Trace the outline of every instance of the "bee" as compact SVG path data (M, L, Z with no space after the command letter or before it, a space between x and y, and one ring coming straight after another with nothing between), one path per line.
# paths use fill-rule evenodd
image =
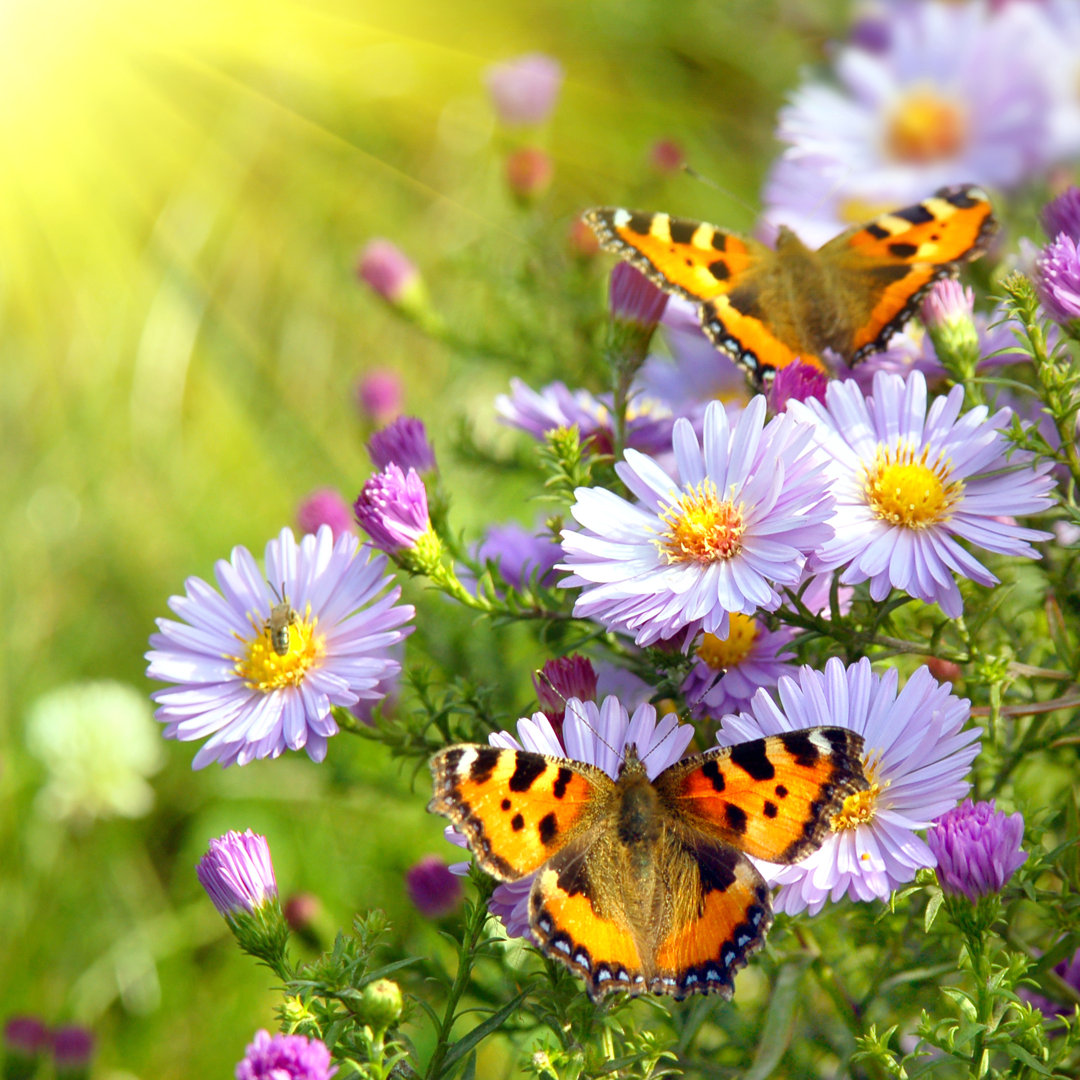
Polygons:
M265 628L269 633L271 643L277 656L285 656L290 650L290 627L298 621L299 615L292 607L287 596L284 591L284 583L280 593L276 593L282 598L272 609Z

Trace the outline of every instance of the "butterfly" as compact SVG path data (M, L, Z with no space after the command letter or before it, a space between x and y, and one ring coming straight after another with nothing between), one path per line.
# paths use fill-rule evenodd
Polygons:
M464 834L481 868L501 881L514 881L535 873L529 899L529 926L543 951L583 977L594 1001L617 989L633 995L647 991L682 998L694 992L732 996L734 973L762 943L773 918L769 889L747 855L787 865L818 849L845 798L868 787L861 765L862 736L842 727L814 727L711 750L675 763L651 781L634 745L628 746L617 780L595 765L525 751L464 743L445 748L430 759L435 789L428 810L445 816Z
M807 248L790 228L780 226L775 250L757 241L696 221L611 208L590 209L583 216L603 247L634 265L665 291L697 303L701 326L711 341L745 369L757 389L767 385L776 371L797 360L828 373L827 351L851 366L884 347L910 317L924 294L939 278L956 275L960 264L983 253L997 226L987 194L972 184L944 187L922 202L881 215L865 225L841 233L815 251Z

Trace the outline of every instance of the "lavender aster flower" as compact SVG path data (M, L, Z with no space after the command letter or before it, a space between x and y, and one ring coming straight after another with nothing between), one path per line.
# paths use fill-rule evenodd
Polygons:
M990 13L984 3L919 3L894 5L889 9L888 38L871 48L849 46L839 50L833 67L838 86L815 82L802 85L780 115L778 138L789 145L767 183L764 199L770 220L791 225L808 244L823 243L845 226L860 224L877 212L917 202L930 192L960 179L1005 189L1024 181L1048 159L1050 93L1035 33L1024 16L1016 16L1011 9L1037 5L1011 5L1003 13Z
M561 556L561 547L551 539L550 534L539 535L512 521L504 525L490 526L476 553L477 561L497 564L499 575L513 589L520 590L535 576L540 584L547 586L554 584L554 569Z
M297 544L289 528L267 544L265 578L245 547L234 548L229 561L219 560L214 570L221 594L199 578L188 578L185 595L170 597L169 606L184 622L158 619L159 632L150 637L148 677L177 685L152 693L166 737L188 741L212 736L194 758L194 769L216 760L226 766L279 755L287 749L305 749L312 761L324 760L328 738L339 730L330 709L377 696L377 684L401 668L387 651L412 631L401 626L413 617L413 607L398 604L399 587L381 595L390 583L385 560L350 534L335 539L325 525Z
M493 733L488 740L493 746L526 750L595 765L616 779L627 747L634 746L651 779L680 759L694 734L692 726L679 724L672 714L665 715L658 723L655 707L647 704L639 705L631 715L616 697L610 695L600 704L573 698L568 700L560 739L546 716L540 711L518 721L516 738L508 732ZM492 896L489 908L504 923L508 936L531 936L528 921L528 899L534 875L529 875L516 881L498 884ZM467 846L464 837L447 826L446 837L461 847ZM456 868L462 873L468 864L458 864Z
M427 855L410 867L405 876L406 886L410 899L421 914L428 918L437 919L451 913L460 905L463 893L459 878L452 873L446 863L436 855Z
M496 412L504 423L522 429L542 442L547 432L577 426L582 442L591 440L597 453L611 453L613 438L613 426L610 396L597 397L584 390L571 391L561 382L552 383L537 393L519 379L512 378L510 395L499 395L495 401ZM639 395L633 399L627 418L627 444L644 451L657 452L670 446L673 418L669 409L662 403Z
M1029 541L1048 539L1050 535L1001 520L1002 515L1034 514L1052 505L1050 462L1036 462L1031 453L1015 452L1009 457L1007 441L1000 431L1010 420L1007 408L991 416L982 405L960 416L964 393L959 385L927 407L926 383L920 372L913 372L907 380L880 372L875 378L873 398L865 398L854 382L830 383L825 402L790 403L789 413L818 424L818 438L827 455L836 503L831 523L836 536L816 550L814 569L827 570L847 566L840 580L850 585L869 580L871 598L882 601L894 586L927 603L937 602L949 617L959 617L963 604L952 574L958 573L985 586L999 580L956 541L964 540L1001 554L1039 558Z
M554 107L563 79L563 70L558 61L547 55L538 52L523 55L497 64L488 69L486 79L492 102L501 122L510 126L539 124L546 119Z
M582 531L563 530L565 587L581 586L574 614L633 634L640 645L683 635L687 641L700 630L726 638L729 612L775 610L781 601L776 586L795 586L801 579L808 555L830 539L828 482L812 445L812 429L781 415L765 425L765 399L757 395L732 425L720 403L712 402L706 411L703 446L685 418L675 422L673 445L678 479L673 479L650 458L630 449L616 470L638 502L632 503L603 488L579 488L571 511Z
M697 650L698 660L685 679L681 689L688 704L695 715L719 719L726 714L747 708L757 689L775 687L780 676L793 674L797 670L790 646L796 631L788 626L771 632L760 620L738 613L730 615L729 635L723 642L711 634L705 634Z
M267 839L249 829L242 834L231 830L223 836L210 841L209 850L198 863L196 870L197 877L221 915L227 918L241 912L252 913L277 899L278 891Z
M1042 209L1040 219L1047 237L1053 238L1063 233L1069 236L1075 241L1080 241L1080 187L1071 185ZM1076 10L1080 15L1080 9Z
M413 549L434 535L428 511L427 492L423 481L414 468L409 467L407 476L396 463L390 463L382 472L373 474L365 484L354 505L357 523L369 536L376 547L391 555L406 549Z
M331 1057L328 1048L320 1040L300 1035L271 1034L260 1029L246 1049L245 1058L236 1066L236 1080L328 1080L338 1071L336 1066L331 1067Z
M421 475L435 470L436 462L434 450L427 437L425 426L419 418L400 416L387 426L374 433L368 441L367 448L372 461L377 469L384 470L391 464L395 464L402 470L413 469Z
M965 778L979 750L979 729L964 730L970 703L951 694L949 684L939 685L924 666L916 670L898 694L896 669L877 675L866 658L849 667L833 657L822 672L803 666L795 678L779 678L776 702L764 689L753 697L749 711L725 717L717 739L722 746L825 723L845 727L864 735L864 770L871 787L848 798L831 823L832 832L820 849L795 865L781 867L755 860L768 883L782 886L773 903L776 910L793 914L808 908L813 915L828 901L847 895L857 900L886 899L894 888L913 879L918 868L936 865L934 853L916 834L963 797L970 787Z
M613 268L610 280L609 305L613 319L651 330L659 323L668 302L668 296L637 268L626 262L620 262Z
M1041 1011L1046 1016L1071 1016L1076 1007L1073 1003L1066 1005L1022 986L1018 991L1019 996ZM1053 971L1073 990L1080 994L1080 948L1071 957L1061 961L1054 966Z
M927 842L937 861L937 876L944 893L965 895L973 904L982 896L999 892L1029 856L1019 848L1023 838L1024 822L1020 812L1009 815L997 810L994 801L974 803L968 799L938 818L927 834Z
M1064 233L1059 233L1040 253L1036 259L1034 280L1038 294L1047 313L1056 321L1064 325L1073 323L1080 318L1080 253L1077 240Z

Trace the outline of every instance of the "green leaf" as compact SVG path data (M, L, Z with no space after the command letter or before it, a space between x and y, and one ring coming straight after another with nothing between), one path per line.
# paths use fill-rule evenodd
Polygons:
M929 897L924 917L924 926L925 932L929 932L944 901L944 894L940 888L928 889Z
M503 1007L465 1035L449 1049L443 1061L443 1069L444 1075L448 1074L451 1066L467 1054L485 1038L499 1028L504 1021L515 1011L528 992L527 990L518 994Z
M781 968L773 988L754 1059L750 1069L743 1076L745 1080L764 1080L772 1074L787 1049L794 1028L799 986L804 968L792 963Z

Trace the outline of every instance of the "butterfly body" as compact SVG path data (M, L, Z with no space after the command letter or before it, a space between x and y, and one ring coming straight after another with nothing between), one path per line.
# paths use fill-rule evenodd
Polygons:
M814 850L828 830L828 821L847 795L866 787L859 760L861 737L843 728L815 728L712 751L677 763L652 779L631 745L617 780L593 765L522 751L472 745L450 747L433 757L434 795L428 809L446 816L466 835L481 867L501 880L515 880L535 873L529 899L529 925L544 951L584 977L594 999L616 990L685 996L695 992L732 994L734 973L763 941L772 918L769 890L746 854L788 863Z
M883 347L912 315L920 299L939 277L955 275L961 263L981 255L996 227L988 197L972 184L943 188L923 202L887 213L860 227L846 231L813 251L790 229L780 226L775 249L703 222L611 208L588 210L584 217L604 247L635 265L662 289L696 303L704 333L746 370L758 388L768 382L777 370L797 360L828 372L830 355L851 365Z

